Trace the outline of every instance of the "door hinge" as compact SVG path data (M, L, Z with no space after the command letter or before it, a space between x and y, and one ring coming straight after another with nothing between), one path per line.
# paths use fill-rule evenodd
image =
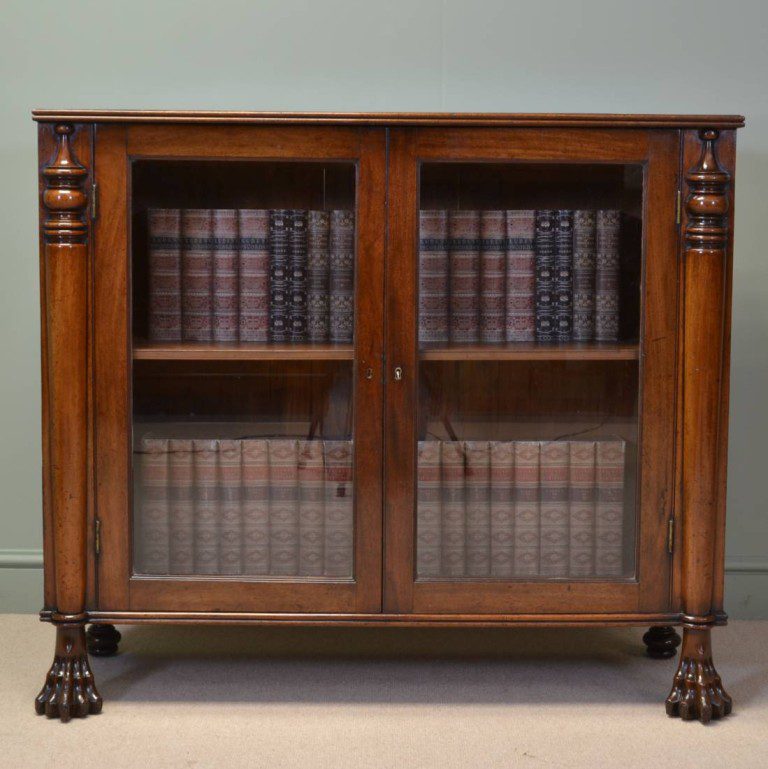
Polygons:
M99 518L95 518L94 525L94 547L96 556L99 556L101 551L101 524Z
M677 225L681 224L682 208L682 191L678 188L676 195L676 218L675 220Z
M669 554L672 554L674 550L674 541L675 519L671 517L668 521L667 536L667 549Z
M91 202L90 211L91 219L95 221L97 219L98 209L98 185L94 182L91 186Z

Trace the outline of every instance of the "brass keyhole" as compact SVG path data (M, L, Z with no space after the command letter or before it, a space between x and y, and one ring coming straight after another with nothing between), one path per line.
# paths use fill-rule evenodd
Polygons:
M398 366L394 368L394 377L395 381L401 381L403 377L403 371L402 367Z

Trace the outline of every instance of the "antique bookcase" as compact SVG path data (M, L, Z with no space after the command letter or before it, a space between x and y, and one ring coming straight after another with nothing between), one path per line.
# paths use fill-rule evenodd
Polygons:
M735 142L740 116L264 113L35 111L39 139L45 585L43 618L57 628L55 657L35 709L63 720L102 709L87 654L114 654L120 637L114 624L175 622L374 626L645 626L649 656L672 657L683 635L679 666L666 702L667 713L704 722L730 713L731 703L712 664L710 629L723 623L723 568Z

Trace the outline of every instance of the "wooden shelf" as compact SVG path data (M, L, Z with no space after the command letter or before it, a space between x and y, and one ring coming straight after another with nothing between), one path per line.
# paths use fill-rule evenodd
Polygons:
M423 347L420 352L420 361L530 361L567 360L590 361L613 360L639 360L639 344L583 343L566 343L557 345L533 343L511 343L499 345L486 345L482 344L470 345L428 346Z
M278 344L256 343L169 343L138 340L133 344L133 360L222 361L233 360L259 361L286 360L354 360L354 347L350 345L318 344Z

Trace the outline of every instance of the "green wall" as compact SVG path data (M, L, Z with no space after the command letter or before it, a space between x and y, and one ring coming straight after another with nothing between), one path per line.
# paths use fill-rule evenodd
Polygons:
M199 2L192 0L112 2L4 0L0 42L0 230L3 234L0 302L0 610L37 610L41 602L41 530L39 334L36 221L37 212L35 130L28 114L33 107L138 108L638 112L743 113L748 125L739 135L735 261L727 605L733 616L768 616L768 528L765 465L768 428L767 376L768 264L764 246L768 171L768 4L763 0L724 3L702 0L511 2L507 0L378 0Z

